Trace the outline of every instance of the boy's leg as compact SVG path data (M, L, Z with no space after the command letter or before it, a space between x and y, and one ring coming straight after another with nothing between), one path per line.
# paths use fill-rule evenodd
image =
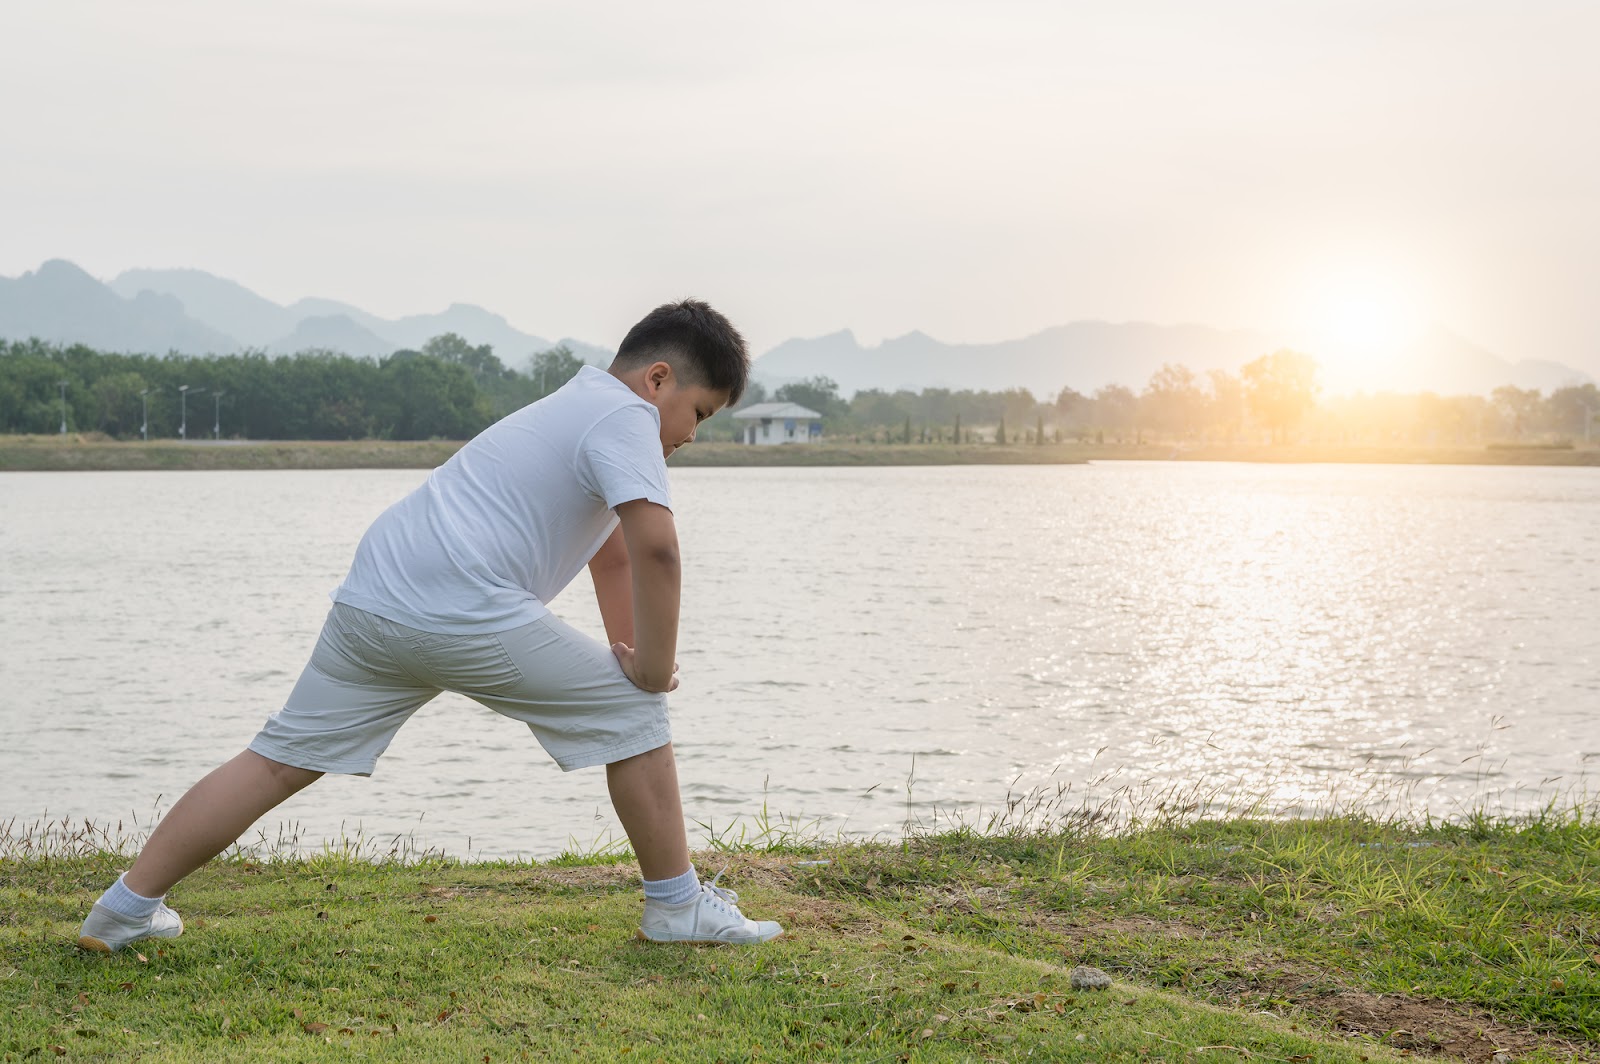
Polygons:
M762 942L783 934L777 922L748 920L738 908L738 895L713 883L701 885L689 857L673 749L671 743L607 765L607 781L613 804L638 859L646 895L645 913L638 936L655 941Z
M87 949L111 953L143 938L169 938L182 934L182 919L164 904L164 896L177 882L238 839L255 820L316 779L321 772L292 767L247 750L202 778L164 817L131 868L98 899L80 929L78 944Z
M738 910L736 893L713 882L701 884L690 860L665 696L642 691L627 679L610 648L550 615L517 629L491 635L457 637L438 651L452 661L451 675L440 677L441 685L461 692L500 713L525 723L565 771L606 764L608 787L616 812L639 860L646 898L641 936L658 941L760 942L783 933L775 922L749 920Z
M676 878L691 868L673 750L670 744L606 766L607 782L613 805L637 857L643 878L649 882Z
M173 937L183 932L180 918L163 904L163 896L177 882L238 839L254 821L327 772L369 775L401 724L439 691L396 662L395 654L407 652L406 644L426 635L338 603L330 611L312 656L282 709L270 717L249 748L196 783L162 820L131 868L94 905L78 939L85 948L113 951L141 938Z
M282 764L247 749L197 782L166 814L123 879L123 884L139 896L157 899L165 894L180 880L235 842L257 819L320 777L323 773Z

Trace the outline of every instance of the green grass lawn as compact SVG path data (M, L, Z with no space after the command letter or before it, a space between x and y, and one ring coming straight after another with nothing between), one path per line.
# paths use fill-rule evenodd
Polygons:
M1064 443L882 444L837 437L814 445L748 446L727 442L701 441L673 455L673 466L856 466L1002 464L1080 464L1095 460L1190 460L1290 463L1327 463L1600 465L1600 447L1450 447L1295 445L1174 445L1170 443ZM463 441L399 441L377 440L327 441L116 441L90 433L82 436L0 436L0 471L139 470L236 470L382 468L432 469L456 453Z
M703 871L731 860L723 881L741 891L747 912L785 922L787 937L759 947L659 946L634 939L640 896L633 866L613 858L548 864L376 863L348 857L217 861L183 883L170 899L188 921L185 936L108 956L84 953L73 944L83 912L126 859L104 852L49 857L14 846L0 862L0 1059L196 1060L780 1060L937 1061L948 1060L1385 1061L1420 1053L1465 1060L1600 1060L1600 826L1580 815L1414 827L1357 818L1293 821L1215 820L1120 833L944 833L895 844L700 855ZM1109 991L1073 991L1067 971L1079 962L1101 967L1116 979Z

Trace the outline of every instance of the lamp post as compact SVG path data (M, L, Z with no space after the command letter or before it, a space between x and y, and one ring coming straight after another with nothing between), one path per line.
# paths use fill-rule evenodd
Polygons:
M215 440L220 440L220 399L226 392L219 390L214 392L214 424L213 431Z
M140 391L141 399L141 410L142 416L141 435L143 442L148 442L148 424L147 397L150 390L147 388Z
M61 420L58 434L65 435L67 431L67 412L65 396L65 390L67 383L64 379L57 382L60 388L61 404Z
M187 385L181 385L179 388L181 396L181 418L179 434L180 439L186 439L186 398L188 390L193 390L197 396L202 395L206 393L206 389L192 389Z

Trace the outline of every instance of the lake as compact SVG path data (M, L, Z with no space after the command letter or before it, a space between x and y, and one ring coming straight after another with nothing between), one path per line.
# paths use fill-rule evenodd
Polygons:
M897 834L907 821L980 816L1033 787L1079 800L1173 788L1266 799L1274 811L1307 811L1333 800L1456 812L1478 803L1517 810L1588 785L1600 744L1600 469L1098 463L1078 466L679 469L672 474L686 574L674 728L693 840L766 809L830 833ZM0 473L0 820L66 816L144 825L198 777L242 747L293 685L365 525L426 476L423 471ZM257 825L268 838L404 837L458 856L540 856L603 846L616 832L600 770L561 774L522 727L448 694L414 716L369 779L327 777ZM580 628L602 631L585 576L552 605Z

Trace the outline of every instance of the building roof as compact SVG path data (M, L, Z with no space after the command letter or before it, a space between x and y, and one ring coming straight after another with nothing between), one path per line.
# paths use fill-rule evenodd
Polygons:
M750 405L734 412L733 417L737 419L820 419L822 414L793 402L769 402Z

